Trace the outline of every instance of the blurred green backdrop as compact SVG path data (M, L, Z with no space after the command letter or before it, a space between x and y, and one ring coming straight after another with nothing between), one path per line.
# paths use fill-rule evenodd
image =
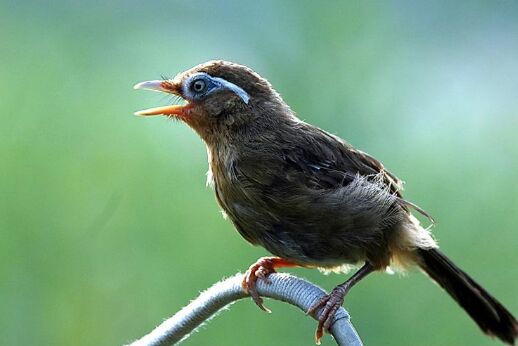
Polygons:
M446 252L517 314L518 310L518 182L518 5L511 1L414 2L217 1L0 1L0 298L0 345L118 345L140 336L188 302L197 293L223 277L242 271L266 251L249 246L221 216L211 191L205 187L206 155L203 144L187 126L160 118L139 118L132 115L135 110L169 103L162 95L131 90L135 82L175 74L208 59L221 58L246 64L270 80L302 119L331 131L377 157L407 182L406 195L433 214L439 223L434 232ZM367 345L482 345L499 344L483 336L465 314L425 276L415 272L403 278L379 274L364 281L345 300L355 324ZM312 345L315 323L290 305L267 301L274 314L264 314L248 300L236 304L184 343L190 345ZM345 278L302 269L291 271L330 289ZM334 344L328 336L323 344Z

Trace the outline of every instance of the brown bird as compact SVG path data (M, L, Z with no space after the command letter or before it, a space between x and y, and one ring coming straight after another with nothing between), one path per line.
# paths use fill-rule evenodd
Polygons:
M425 212L402 197L400 180L384 168L380 162L337 137L300 120L268 82L248 67L224 61L209 61L180 74L173 79L144 82L136 85L134 89L147 89L177 95L188 102L184 105L174 105L139 111L136 115L164 115L182 120L198 133L207 145L209 168L208 181L214 188L217 200L240 234L252 244L262 246L277 257L261 258L247 270L243 285L258 306L266 310L256 290L256 280L264 279L278 268L295 266L334 269L346 264L363 265L359 270L310 309L307 313L313 313L322 308L316 333L317 343L332 323L335 313L352 287L371 272L386 270L388 266L404 269L411 265L417 265L446 291L471 317L485 333L513 345L518 334L518 322L506 308L440 251L429 231L421 226L410 210Z

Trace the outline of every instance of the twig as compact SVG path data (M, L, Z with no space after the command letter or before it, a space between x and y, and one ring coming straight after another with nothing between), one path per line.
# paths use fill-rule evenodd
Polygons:
M193 301L142 338L130 344L132 346L153 346L172 345L185 339L197 328L212 317L220 310L226 306L240 299L248 297L241 286L243 274L238 274L217 283L202 293ZM257 288L260 295L289 303L300 308L304 312L324 295L326 291L307 281L288 274L274 273L268 277L272 283L268 284L259 279ZM363 346L359 336L350 321L350 316L342 306L335 315L335 320L331 327L330 332L334 337L338 345L345 346ZM313 317L317 319L321 312L320 308Z

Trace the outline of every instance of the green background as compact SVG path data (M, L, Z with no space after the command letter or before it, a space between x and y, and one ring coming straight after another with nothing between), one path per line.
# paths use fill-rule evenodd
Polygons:
M518 310L518 5L512 1L417 2L413 1L273 1L255 2L233 1L12 1L0 0L0 345L120 345L144 334L217 280L243 270L266 251L247 244L221 215L211 190L205 187L206 155L203 143L186 125L161 118L139 118L132 115L137 109L168 104L170 99L155 93L132 91L135 82L169 76L216 57L246 64L268 78L301 118L336 134L378 158L406 182L406 196L430 212L439 222L434 232L446 252L516 314ZM401 278L377 273L356 286L345 302L366 345L498 345L484 336L454 302L423 275L415 271ZM186 341L184 345L312 345L315 322L291 306L267 300L273 314L262 313L248 299L234 305ZM323 275L315 270L289 270L329 289L345 279L344 275ZM330 336L322 344L333 345Z

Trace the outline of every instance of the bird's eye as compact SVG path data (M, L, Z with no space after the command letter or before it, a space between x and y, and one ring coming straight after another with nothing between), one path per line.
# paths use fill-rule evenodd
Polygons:
M195 93L200 93L206 90L206 83L205 81L201 79L198 79L192 82L191 87L192 91L197 92Z

